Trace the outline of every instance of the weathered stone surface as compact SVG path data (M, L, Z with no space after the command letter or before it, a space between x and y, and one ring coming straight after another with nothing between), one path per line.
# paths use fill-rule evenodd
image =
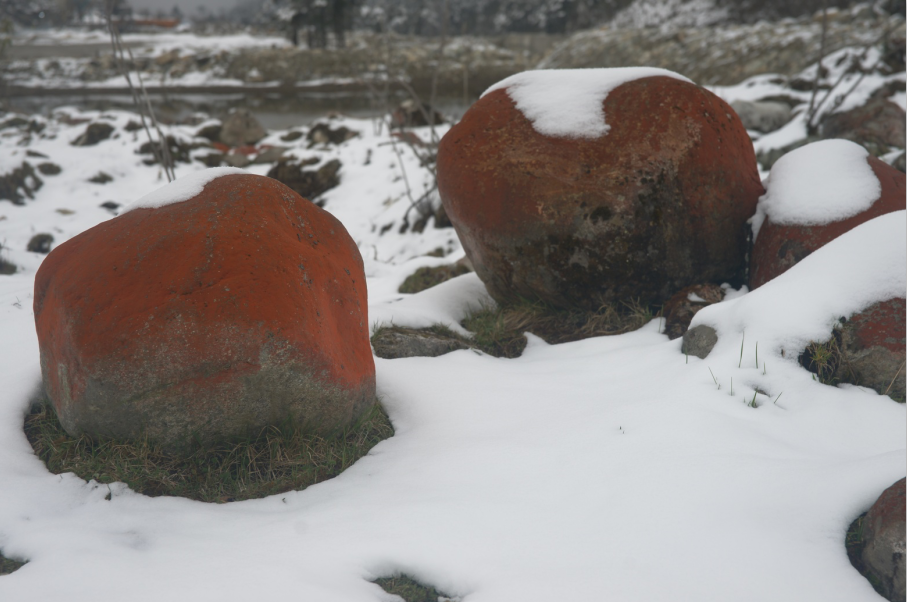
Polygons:
M721 301L724 296L724 291L720 286L713 284L701 284L684 288L671 297L663 306L664 323L664 333L672 340L681 337L686 332L693 317L699 310L707 306Z
M598 308L602 303L637 297L642 303L661 303L679 289L697 282L742 280L749 218L754 212L757 198L763 193L750 140L733 110L715 95L695 85L667 77L649 77L622 84L609 93L603 105L611 131L596 139L549 138L538 133L503 89L484 95L440 141L438 156L438 185L445 209L479 275L494 298L503 302L519 297L538 298L559 307Z
M905 173L905 168L907 168L907 165L905 165L905 152L902 152L895 160L891 165L900 172Z
M288 421L309 430L325 433L349 424L374 403L375 373L368 337L366 286L361 257L355 244L337 220L272 179L250 175L227 175L211 181L196 198L156 209L135 209L88 230L61 245L45 259L36 277L34 306L45 389L68 433L134 439L146 436L174 451L181 452L196 438L203 443L243 436Z
M283 183L305 198L314 201L322 194L328 190L337 186L340 182L339 172L342 165L338 159L329 161L316 170L306 170L302 167L312 163L305 160L299 163L283 160L279 161L266 175Z
M254 116L247 109L237 109L230 113L223 122L219 135L219 141L230 146L236 146L247 145L256 143L266 136L267 132Z
M449 336L428 330L420 330L397 327L390 327L379 330L371 340L375 355L385 359L393 359L409 357L435 357L458 350L469 348L466 344L454 336Z
M109 124L101 122L96 122L88 125L85 131L71 143L75 146L90 146L95 145L104 140L110 137L114 130L113 126Z
M863 543L862 560L870 578L886 598L892 602L902 602L905 598L905 479L901 479L883 492L864 518L862 536Z
M889 147L904 148L907 135L905 128L905 120L907 116L902 108L884 98L876 98L863 105L845 112L833 113L824 118L820 127L821 135L825 138L842 138L856 142L870 149L885 152Z
M820 225L783 225L774 223L768 217L763 223L753 244L749 279L750 289L755 289L786 271L812 252L860 224L887 213L905 209L905 174L871 156L866 159L881 184L881 194L871 207L862 213L843 220Z
M790 121L792 116L791 107L786 103L766 101L760 101L754 102L738 100L731 104L746 129L764 133L775 131Z
M705 325L699 325L686 331L683 335L681 351L686 355L690 355L704 359L711 352L718 340L717 333L712 327Z
M905 351L907 347L905 311L905 298L898 298L875 304L848 319L841 330L839 347L842 355L840 373L843 381L871 388L898 401L904 402L907 383L905 364Z
M29 241L27 245L27 251L45 254L49 253L54 239L53 235L46 233L40 233L33 236Z

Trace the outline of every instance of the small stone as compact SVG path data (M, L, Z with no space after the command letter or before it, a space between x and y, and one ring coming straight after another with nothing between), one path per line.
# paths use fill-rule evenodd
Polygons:
M26 151L26 156L36 158L48 158L48 156L40 152L29 149L27 150Z
M371 342L376 356L385 359L393 359L409 357L437 357L457 350L469 348L466 344L455 336L443 334L430 330L419 330L397 327L381 328L372 338Z
M261 164L274 163L280 160L287 149L285 147L273 146L268 146L262 148L258 154L257 154L252 162L254 164Z
M199 137L205 138L213 142L220 142L220 134L222 130L222 124L218 123L214 124L208 125L198 130L195 135Z
M772 132L780 128L789 122L792 116L790 105L781 102L761 101L753 102L739 100L731 103L731 106L739 116L746 129L764 133Z
M38 164L37 168L40 173L44 175L57 175L61 173L62 169L59 165L49 162L46 162Z
M267 135L266 130L248 110L240 109L230 113L223 123L219 136L220 141L232 147L246 145L255 144Z
M717 333L714 328L706 325L698 325L688 330L683 334L683 338L681 350L686 355L690 355L705 359L714 347L718 340Z
M72 146L90 146L95 145L104 140L109 138L114 131L114 127L109 124L96 122L88 125L83 133L72 142Z
M120 206L120 204L113 201L106 201L100 205L100 207L108 210L116 214L117 210Z
M50 252L52 243L54 242L54 238L51 234L45 233L40 233L33 236L27 244L27 251L37 253L46 254Z
M105 184L111 181L113 181L113 177L103 171L99 171L96 175L89 179L89 182L100 184Z
M223 156L223 162L227 165L232 167L243 168L251 164L251 161L246 154L237 152L231 152Z

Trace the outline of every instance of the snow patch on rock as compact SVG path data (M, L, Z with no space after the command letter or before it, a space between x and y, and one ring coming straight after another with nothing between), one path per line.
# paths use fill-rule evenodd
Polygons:
M764 182L766 193L761 197L752 223L754 240L767 217L775 224L794 225L821 225L849 218L867 210L881 196L881 185L867 161L868 153L862 146L847 140L831 139L808 144L781 157L773 166L769 176Z
M158 208L168 205L183 202L191 199L200 194L208 183L219 177L234 174L248 174L249 172L238 168L228 167L217 167L208 169L181 177L133 202L121 212L125 213L140 208Z
M544 70L527 71L513 75L490 87L482 96L499 89L505 89L517 107L540 134L552 137L594 139L607 134L610 129L603 108L603 103L609 93L622 84L647 77L664 76L692 83L689 79L666 69L644 67L623 67L619 68Z

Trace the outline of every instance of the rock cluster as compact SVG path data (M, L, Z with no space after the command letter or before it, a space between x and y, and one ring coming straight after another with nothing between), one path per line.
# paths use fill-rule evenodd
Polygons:
M143 437L181 454L195 442L205 444L253 434L270 425L290 424L324 433L350 424L374 403L375 373L368 337L366 287L361 257L353 241L336 219L271 178L248 175L226 175L194 185L200 191L187 199L155 208L134 208L63 243L49 254L36 275L34 308L45 389L68 433L136 440Z

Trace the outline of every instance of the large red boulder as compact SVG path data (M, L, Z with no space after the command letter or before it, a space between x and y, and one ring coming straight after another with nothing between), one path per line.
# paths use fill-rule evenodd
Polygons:
M905 174L870 155L856 144L842 140L828 140L807 145L784 156L773 166L765 199L760 202L760 220L753 245L749 279L750 288L755 289L788 270L812 252L857 226L881 215L905 209ZM827 211L833 196L855 179L850 172L852 167L863 168L865 174L855 174L867 178L866 190L875 185L875 189L864 202L859 199L849 209L847 196L865 194L859 187L841 194L841 212ZM816 193L815 206L801 211L795 207L799 203L811 204L808 198L797 197ZM838 165L836 159L861 163L856 166ZM798 167L802 168L798 182ZM836 186L839 177L842 185Z
M345 229L335 218L271 178L244 174L222 176L200 184L191 199L154 208L136 208L90 229L55 248L36 275L34 306L44 386L64 428L71 434L131 439L146 437L175 452L185 452L193 441L207 443L255 434L268 425L290 425L324 433L354 422L375 401L375 372L368 336L366 286L361 255ZM186 191L186 178L161 190L175 189L174 196Z
M622 70L590 69L524 73L505 80L475 103L441 141L438 154L438 184L443 203L469 258L494 299L505 302L520 297L540 299L558 306L594 309L604 302L633 298L659 304L683 287L704 282L743 281L748 221L763 191L751 142L733 109L714 94L674 74L631 71L643 77L624 77ZM543 94L558 95L546 108L527 106L519 93L534 86ZM612 82L617 72L618 84L596 97L595 81ZM574 98L593 101L578 118L572 103ZM558 122L578 123L573 131L558 131Z

